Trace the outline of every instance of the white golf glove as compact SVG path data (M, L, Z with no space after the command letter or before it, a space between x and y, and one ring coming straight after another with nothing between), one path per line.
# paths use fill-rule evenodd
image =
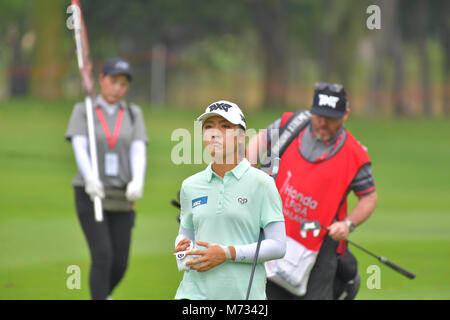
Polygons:
M89 195L91 200L94 201L95 196L98 196L103 199L105 197L103 185L101 181L97 178L89 177L85 179L85 192Z
M143 194L143 182L142 182L138 180L133 180L128 183L126 193L126 198L131 202L133 202L142 198Z
M176 256L178 270L181 272L182 271L188 271L190 270L190 266L186 266L186 263L190 261L194 260L200 257L201 256L195 255L186 255L187 252L194 250L194 245L192 241L191 241L189 247L184 251L180 251L173 254Z

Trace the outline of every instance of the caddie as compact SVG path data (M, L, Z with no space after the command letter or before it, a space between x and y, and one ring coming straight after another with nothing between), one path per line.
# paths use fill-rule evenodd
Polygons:
M197 300L214 299L240 300L246 297L254 257L261 228L264 232L264 239L261 243L250 299L266 299L266 277L263 261L282 258L285 252L285 226L281 208L281 200L273 179L261 171L252 167L245 157L245 143L246 121L241 109L234 103L223 100L212 103L197 120L202 122L203 141L212 158L212 162L202 171L184 180L180 192L181 213L180 230L175 242L175 252L177 256L184 257L184 253L192 259L181 263L180 270L186 270L176 293L175 299L193 299Z
M283 204L283 212L286 221L287 251L284 258L265 263L268 277L267 294L269 299L335 299L336 273L339 266L347 261L355 265L355 259L344 259L345 255L350 255L345 242L350 233L371 215L377 205L377 196L370 159L366 148L358 142L343 125L350 112L345 91L341 84L316 83L311 111L286 112L277 120L249 142L247 155L257 154L259 145L267 146L271 157L274 145L281 147L281 162L276 182ZM347 196L352 190L359 200L354 208L347 214ZM350 273L357 279L357 267L353 265ZM356 294L357 288L352 291L352 298ZM345 279L350 282L355 279Z
M98 158L99 178L95 177L91 164L86 116L85 103L77 103L73 109L65 137L72 145L78 170L72 184L74 188L76 208L80 224L88 244L92 261L89 278L90 291L92 299L101 300L109 298L123 277L127 269L132 230L135 219L135 208L134 203L142 197L145 179L147 136L143 113L139 106L126 102L125 97L133 77L129 62L121 58L110 58L103 66L99 79L101 93L94 99L94 127ZM93 200L97 195L102 199L104 221L95 222Z

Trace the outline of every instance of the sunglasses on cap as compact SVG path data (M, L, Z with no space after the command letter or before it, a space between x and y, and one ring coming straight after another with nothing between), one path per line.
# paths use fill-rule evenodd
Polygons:
M331 91L332 92L339 93L343 91L343 85L341 84L332 83L320 82L316 82L315 85L315 90L323 90L327 89Z

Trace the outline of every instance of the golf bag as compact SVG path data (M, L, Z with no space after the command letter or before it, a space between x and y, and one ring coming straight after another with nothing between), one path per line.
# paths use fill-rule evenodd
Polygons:
M338 256L338 265L333 285L333 298L336 300L352 300L355 298L360 286L360 275L357 266L357 260L351 252L347 246L344 256Z

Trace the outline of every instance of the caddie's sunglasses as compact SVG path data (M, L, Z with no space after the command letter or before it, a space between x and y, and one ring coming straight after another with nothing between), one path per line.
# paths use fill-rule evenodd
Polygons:
M338 93L342 92L343 88L343 85L341 84L332 83L320 82L316 82L315 85L315 90L321 90L328 89L333 92Z

